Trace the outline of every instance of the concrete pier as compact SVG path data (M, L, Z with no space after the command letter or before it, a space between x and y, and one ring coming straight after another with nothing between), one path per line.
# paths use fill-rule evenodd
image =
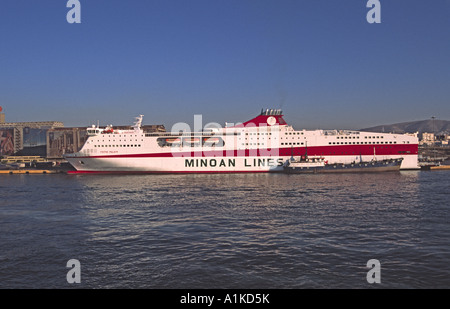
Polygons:
M45 170L27 169L19 169L17 170L0 170L0 175L4 175L5 174L9 175L14 174L50 174L63 173L62 171L56 170Z
M442 165L438 166L432 166L431 165L430 170L450 170L450 165Z

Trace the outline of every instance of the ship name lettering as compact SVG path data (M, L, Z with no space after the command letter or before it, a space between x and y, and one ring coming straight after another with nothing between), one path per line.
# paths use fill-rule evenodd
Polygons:
M244 166L247 167L262 167L267 166L269 167L278 165L277 164L274 158L254 158L253 160L249 159L244 159ZM279 166L279 161L278 164Z
M206 159L185 159L185 167L236 167L236 159ZM277 158L279 159L271 158L244 158L244 167L266 167L283 166L283 158Z
M235 159L185 159L185 167L235 167Z

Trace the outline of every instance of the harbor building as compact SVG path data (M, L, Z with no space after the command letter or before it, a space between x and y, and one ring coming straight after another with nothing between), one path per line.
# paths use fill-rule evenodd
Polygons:
M421 138L419 144L422 145L433 145L435 142L435 135L436 134L432 133L423 132L421 136Z
M62 122L54 121L49 121L47 122L36 122L0 123L0 136L1 140L0 155L33 155L46 156L46 142L47 130L64 126Z
M59 121L24 122L6 122L2 107L0 107L0 156L11 155L32 155L45 156L46 146L46 135L48 130L57 127L64 127L63 123Z

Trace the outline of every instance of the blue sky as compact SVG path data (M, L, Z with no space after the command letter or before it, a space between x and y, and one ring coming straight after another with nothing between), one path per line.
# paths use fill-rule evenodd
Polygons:
M203 122L243 122L258 114L262 108L282 108L287 122L298 128L327 128L356 129L377 125L427 119L433 116L450 121L450 0L381 0L381 24L368 24L366 0L132 0L81 0L81 24L69 24L66 20L67 0L2 0L0 4L0 103L8 121L29 121L60 120L67 126L83 126L95 123L121 125L131 123L136 115L144 114L144 124L165 124L168 129L176 122L193 122L193 114L203 114Z

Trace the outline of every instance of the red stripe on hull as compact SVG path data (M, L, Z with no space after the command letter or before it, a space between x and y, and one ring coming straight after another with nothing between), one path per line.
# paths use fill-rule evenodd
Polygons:
M250 171L68 171L67 174L128 174L126 175L135 174L221 174L225 173L229 174L236 173L268 173L268 170L254 170Z
M170 157L198 158L205 157L238 157L283 156L301 156L306 154L316 156L346 156L353 155L357 156L362 155L374 155L374 148L376 155L384 156L393 155L418 155L418 144L372 144L370 145L350 145L328 146L321 146L305 147L279 148L277 154L277 149L258 149L212 151L175 152L134 154L109 155L91 156L81 156L73 158L121 158Z

